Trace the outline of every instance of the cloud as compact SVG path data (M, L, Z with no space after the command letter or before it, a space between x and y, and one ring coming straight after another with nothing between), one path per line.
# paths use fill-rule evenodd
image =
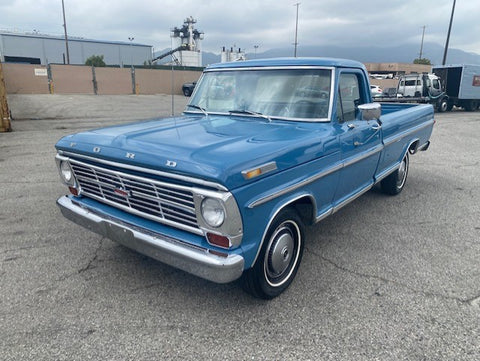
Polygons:
M170 28L182 25L185 17L192 16L198 21L197 29L205 31L204 50L219 52L221 47L234 45L252 51L254 45L260 45L260 50L282 47L290 47L294 41L296 8L295 1L277 0L245 0L241 2L179 0L152 1L148 0L104 2L89 0L77 1L65 0L68 30L70 35L96 39L126 41L129 36L134 36L136 42L152 45L158 50L170 47ZM426 25L425 40L444 45L452 6L452 0L423 1L419 2L415 0L370 1L347 0L340 2L332 0L300 0L298 36L299 46L322 45L355 46L391 46L418 42L420 47L422 26ZM61 1L35 0L0 0L0 28L27 31L37 30L44 33L63 34ZM478 6L475 1L457 3L450 45L468 51L480 53Z

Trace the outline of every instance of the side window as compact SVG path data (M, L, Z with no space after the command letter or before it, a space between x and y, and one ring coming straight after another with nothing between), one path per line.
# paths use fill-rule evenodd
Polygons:
M433 87L436 89L440 89L440 84L438 79L433 79Z
M361 99L360 92L360 86L357 74L351 73L341 73L339 80L337 107L337 117L339 122L350 121L356 119L357 113L357 107L360 103Z

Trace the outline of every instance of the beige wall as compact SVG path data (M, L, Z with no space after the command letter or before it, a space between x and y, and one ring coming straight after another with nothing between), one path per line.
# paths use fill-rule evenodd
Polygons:
M413 64L405 63L367 63L363 64L366 66L368 72L372 73L379 72L390 72L395 73L402 72L408 74L414 72L420 73L425 72L431 72L432 65Z
M381 87L382 89L389 88L396 88L398 83L398 79L370 79L370 84L373 85L377 85Z
M130 68L95 68L95 71L97 83L97 94L109 94L113 95L128 94L132 94L132 81L131 72Z
M51 65L52 78L53 84L53 93L64 94L94 94L92 79L92 71L91 67L87 66L57 65Z
M47 67L38 65L4 63L3 68L7 93L14 94L49 94L48 76L37 75L46 72ZM94 88L92 68L88 66L58 65L51 65L52 87L52 92L58 94L94 94ZM95 75L97 83L97 94L132 94L132 81L130 68L95 68ZM135 82L137 94L171 94L171 86L172 75L171 70L163 69L135 69ZM181 88L184 83L198 80L201 74L201 70L174 70L174 94L182 94ZM39 73L35 74L35 69L44 69Z
M46 72L46 67L39 65L2 63L2 64L7 94L49 94L48 83L48 77L44 75L35 75L35 69L42 69L39 74Z
M172 85L172 75L171 70L162 69L153 71L149 69L136 69L136 76L135 76L137 88L139 94L154 94L163 93L170 94ZM174 94L182 94L182 86L184 83L196 81L200 78L201 72L184 70L185 71L174 71L173 77L174 89Z

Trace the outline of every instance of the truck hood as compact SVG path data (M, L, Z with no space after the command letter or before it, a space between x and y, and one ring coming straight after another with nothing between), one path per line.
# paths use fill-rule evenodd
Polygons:
M253 169L263 164L275 161L278 168L273 172L278 172L322 156L334 150L328 143L333 144L335 137L332 133L334 129L330 123L312 123L277 121L269 122L263 119L237 116L200 116L187 115L180 117L157 119L87 131L64 137L56 145L56 149L87 155L117 162L199 178L220 183L229 189L233 189L253 180L243 179L242 171Z

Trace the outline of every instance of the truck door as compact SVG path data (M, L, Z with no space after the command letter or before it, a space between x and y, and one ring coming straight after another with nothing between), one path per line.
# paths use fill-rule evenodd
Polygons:
M374 174L378 164L382 148L381 139L381 124L375 120L371 121L361 120L358 109L358 105L368 102L370 98L366 92L368 85L362 72L344 72L339 75L337 94L337 120L340 127L340 133L339 137L342 155L343 166L334 202L336 206L348 201L370 188L374 181Z

